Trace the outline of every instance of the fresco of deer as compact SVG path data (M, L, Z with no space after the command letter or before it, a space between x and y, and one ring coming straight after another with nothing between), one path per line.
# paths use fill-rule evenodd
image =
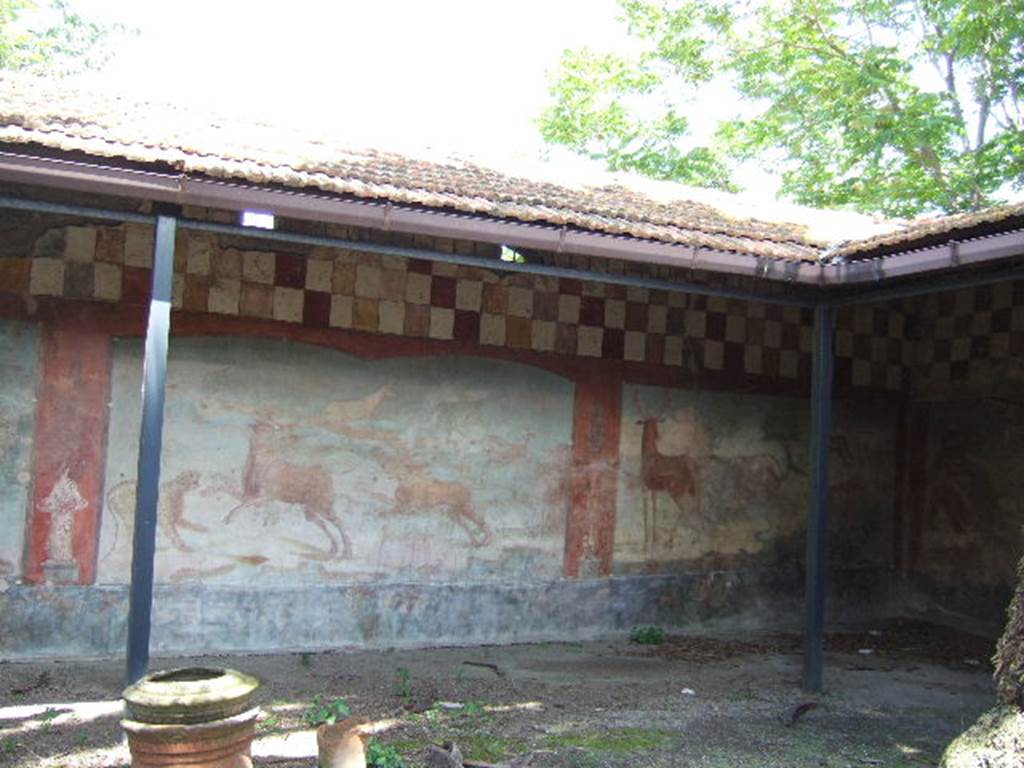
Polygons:
M470 489L462 483L441 480L431 475L426 465L416 461L411 451L401 446L394 446L390 451L378 448L373 451L373 458L397 484L393 494L394 501L388 512L395 515L417 514L433 510L441 511L467 532L472 547L482 547L491 543L492 533L486 521L475 510Z
M656 416L645 411L638 396L634 390L634 404L641 417L636 423L642 427L641 442L641 468L640 479L643 491L643 510L645 551L650 554L654 551L659 520L656 495L660 492L668 494L677 509L677 519L671 529L673 536L688 497L692 497L696 519L702 523L700 488L700 466L692 449L700 436L693 409L685 409L690 417L690 424L686 425L687 429L677 429L663 438L658 427L667 421L663 416ZM664 453L659 445L664 439L672 443L678 453Z
M347 353L270 340L205 337L183 341L170 379L164 443L166 478L188 469L199 469L198 486L184 492L181 517L162 511L172 529L159 537L165 556L158 561L156 578L165 583L207 580L221 584L307 584L375 579L442 579L447 574L497 579L508 573L561 573L566 510L569 496L572 384L556 376L509 364L460 357L363 360ZM138 391L139 345L125 342L116 349L112 389L118 404L108 439L107 489L129 478L137 447L137 419L127 415ZM123 533L112 543L116 523L111 512L101 529L103 556L97 573L104 583L123 583L130 571L130 548ZM206 525L206 532L192 533L191 523Z
M474 508L471 490L462 483L440 480L433 476L425 465L414 460L412 451L403 444L397 433L358 425L376 418L382 403L395 397L394 387L386 383L364 397L327 403L316 418L303 420L306 425L318 426L351 439L375 445L372 454L375 460L396 483L393 495L385 500L386 513L406 515L437 510L442 511L466 531L473 547L485 546L491 542L491 530ZM300 506L306 518L322 530L331 542L330 551L319 558L312 554L312 559L329 559L338 555L340 538L341 557L351 558L351 541L333 510L336 495L330 472L321 465L304 466L279 458L274 446L281 430L290 427L274 420L266 408L248 408L214 399L202 407L205 418L216 409L244 413L254 418L250 427L249 448L243 472L241 491L223 485L217 488L240 501L223 519L229 524L242 509L277 501Z
M223 522L228 525L241 510L276 502L299 506L306 520L317 526L329 541L329 551L310 554L317 559L333 559L339 556L346 559L352 556L351 542L334 510L335 493L331 473L321 465L302 465L288 461L280 457L275 446L275 437L281 425L273 421L266 412L261 412L250 426L248 452L243 470L241 493L236 495L240 502L225 515Z
M319 424L329 430L340 432L344 434L353 422L366 421L374 418L384 401L395 398L395 390L389 383L381 386L363 398L332 401L324 406Z

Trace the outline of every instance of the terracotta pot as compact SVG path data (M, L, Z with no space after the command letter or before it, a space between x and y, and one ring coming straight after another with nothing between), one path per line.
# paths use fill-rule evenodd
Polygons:
M318 758L318 768L366 768L366 742L368 737L364 731L369 722L366 718L347 718L339 723L328 725L321 725L317 730Z
M127 718L121 722L127 736L133 764L137 768L252 768L250 750L259 710L250 706L253 693L260 684L253 678L230 669L186 668L151 674L124 691Z
M251 768L251 743L255 733L255 723L259 713L257 708L235 716L207 723L180 725L164 725L125 720L121 723L127 735L134 768L178 768Z
M254 678L232 669L191 667L154 672L123 691L128 719L154 724L182 724L206 722L230 717L250 709L252 696L260 683Z

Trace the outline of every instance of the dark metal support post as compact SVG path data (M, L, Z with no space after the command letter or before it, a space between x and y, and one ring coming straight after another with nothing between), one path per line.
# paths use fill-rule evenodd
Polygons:
M145 675L148 669L159 487L168 337L169 333L176 218L159 215L156 225L152 293L145 347L142 397L143 403L138 465L128 624L126 677L130 685Z
M814 310L814 344L811 401L811 433L810 437L811 489L807 523L806 560L804 660L802 681L804 690L819 692L823 686L824 617L827 567L827 543L829 458L831 443L832 411L833 351L835 311L834 307L821 303Z

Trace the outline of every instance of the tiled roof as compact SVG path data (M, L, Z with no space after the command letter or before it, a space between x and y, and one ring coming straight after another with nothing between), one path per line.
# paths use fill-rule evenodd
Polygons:
M622 186L576 187L509 174L459 159L422 160L396 153L340 147L329 137L310 137L280 126L221 117L169 105L148 103L117 95L92 93L48 82L7 75L0 82L0 142L11 144L34 143L61 150L146 163L165 163L183 172L218 178L282 185L461 211L523 221L567 225L594 231L784 259L814 260L825 243L812 241L804 226L734 216L694 199L658 200Z
M972 236L979 230L988 227L1011 229L1024 226L1024 202L1011 205L997 206L973 212L915 219L903 222L895 222L892 231L839 244L828 253L833 257L854 260L876 254L906 249L929 240L940 239L956 239L959 235Z
M860 258L947 233L1024 216L1024 204L957 216L897 222L789 206L780 212L737 198L661 182L653 195L651 182L586 184L553 180L546 174L499 171L464 159L442 158L427 160L396 152L351 149L327 135L313 136L269 122L217 116L198 109L141 101L134 97L83 89L61 82L6 75L0 78L0 145L31 144L98 157L171 166L182 173L391 201L520 221L569 226L585 230L785 260L812 261L831 257Z

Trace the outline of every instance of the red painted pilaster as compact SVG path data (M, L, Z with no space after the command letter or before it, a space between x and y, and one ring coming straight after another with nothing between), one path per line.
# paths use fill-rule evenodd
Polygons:
M25 577L30 583L92 583L95 576L98 525L104 474L104 462L110 382L111 347L109 335L86 323L75 323L73 316L44 325L41 343L41 373L34 442L34 480L29 545Z
M611 574L616 513L619 442L621 423L621 379L614 375L585 375L576 379L574 418L574 456L571 504L567 523L564 574L570 578L606 576Z

